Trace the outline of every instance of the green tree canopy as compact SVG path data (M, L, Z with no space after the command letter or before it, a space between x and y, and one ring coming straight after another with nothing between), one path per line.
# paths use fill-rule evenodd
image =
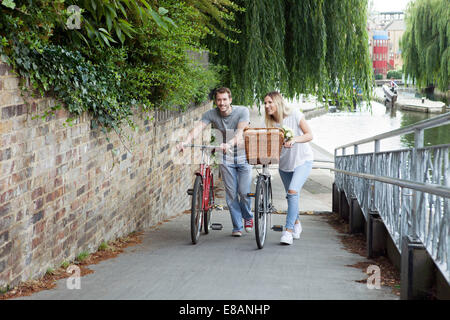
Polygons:
M235 102L242 104L250 104L261 99L264 94L270 91L279 90L288 98L293 98L302 93L310 93L319 96L328 96L339 91L339 96L348 101L353 98L355 85L361 88L368 101L373 77L368 48L368 36L366 28L367 16L367 0L348 0L344 1L334 0L236 0L236 5L245 8L244 12L236 12L234 20L229 22L231 29L241 31L238 33L228 32L229 37L239 41L238 45L222 39L208 38L208 45L213 51L211 58L214 63L226 66L227 69L222 78L222 83L232 89Z
M401 41L402 55L404 62L404 71L405 75L411 77L416 84L421 87L426 87L433 84L443 91L448 90L450 74L450 0L415 0L408 8L406 14L406 30Z

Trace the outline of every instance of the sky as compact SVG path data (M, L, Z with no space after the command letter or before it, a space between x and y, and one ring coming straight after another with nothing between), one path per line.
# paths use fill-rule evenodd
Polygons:
M388 11L403 11L406 9L407 5L411 0L370 0L368 1L372 1L374 6L374 10L379 12Z

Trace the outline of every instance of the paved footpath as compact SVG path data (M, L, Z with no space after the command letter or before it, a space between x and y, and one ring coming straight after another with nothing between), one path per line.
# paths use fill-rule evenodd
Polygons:
M294 245L286 246L279 244L281 233L269 230L264 249L257 249L254 233L246 233L240 238L231 237L231 220L228 211L213 211L212 223L223 223L224 228L219 231L212 231L207 235L202 234L198 243L193 246L190 240L190 214L182 214L157 228L144 232L142 243L128 248L116 258L89 266L94 272L81 278L81 289L68 290L65 279L59 280L55 289L41 292L22 299L112 299L233 300L268 300L350 299L355 300L398 300L390 288L368 289L367 284L356 282L368 277L361 269L347 266L364 261L364 257L346 251L340 241L338 233L328 224L324 215L308 214L312 211L331 211L331 182L333 178L328 169L314 169L301 194L300 210L305 212L301 217L303 232L300 240L294 240ZM287 209L284 191L276 168L272 168L275 207L282 212ZM272 223L285 225L285 214L273 214ZM217 201L225 205L224 191L219 191Z

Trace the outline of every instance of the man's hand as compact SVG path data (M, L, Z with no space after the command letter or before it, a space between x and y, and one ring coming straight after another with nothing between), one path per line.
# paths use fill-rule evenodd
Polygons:
M223 143L219 145L218 149L222 151L223 153L227 153L227 152L231 151L231 146L227 143Z
M185 147L184 148L185 143L183 142L181 142L177 144L176 147L178 151L178 152L182 153L183 152Z

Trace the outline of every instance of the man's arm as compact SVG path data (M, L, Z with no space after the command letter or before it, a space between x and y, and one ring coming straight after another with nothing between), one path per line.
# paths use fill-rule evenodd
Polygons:
M185 151L184 150L184 145L190 144L192 140L196 138L198 135L208 124L202 121L200 121L189 133L185 140L177 145L177 149L181 152Z
M231 147L233 147L235 145L241 146L244 143L243 134L244 129L248 127L249 123L248 121L241 121L240 123L239 121L236 131L236 133L232 139L227 142L227 144Z

